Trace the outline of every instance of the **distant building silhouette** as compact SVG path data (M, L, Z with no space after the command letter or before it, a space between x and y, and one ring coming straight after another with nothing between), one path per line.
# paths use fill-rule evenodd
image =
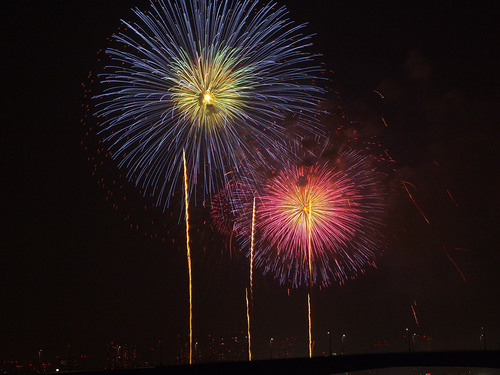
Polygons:
M246 333L242 331L228 332L222 337L210 335L202 339L194 339L193 344L193 363L220 362L227 362L244 361L248 358ZM187 338L177 335L177 343L176 364L180 365L189 363L189 343Z
M122 344L111 341L107 346L107 360L106 369L110 370L119 369L128 369L135 368L137 364L136 346L134 345Z
M288 337L284 339L279 339L273 338L272 346L272 351L271 351L273 359L286 359L295 357L296 338Z

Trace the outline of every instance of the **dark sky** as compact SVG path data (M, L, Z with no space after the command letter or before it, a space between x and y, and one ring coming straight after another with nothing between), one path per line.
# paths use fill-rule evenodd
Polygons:
M313 327L317 354L327 350L327 330L334 332L336 343L344 332L352 351L367 351L378 339L389 339L392 351L404 350L403 333L405 328L432 336L434 349L478 349L481 326L486 326L490 348L500 349L500 272L498 174L498 49L497 8L493 1L386 1L280 0L289 8L292 19L309 23L307 30L316 34L314 49L333 72L331 87L337 91L348 118L361 122L361 133L375 132L396 161L387 231L387 248L378 261L378 269L370 269L356 280L313 293ZM2 10L3 129L1 143L2 208L0 280L0 360L34 360L40 348L49 356L64 352L69 343L78 353L88 353L98 367L109 339L138 345L139 352L161 339L167 361L174 361L175 335L188 333L187 281L181 224L176 226L177 218L153 209L141 210L148 202L122 180L109 162L93 176L95 143L85 135L83 82L97 65L97 51L107 46L107 39L118 27L121 19L132 19L132 6L148 7L146 1L46 1L11 2ZM194 328L196 337L245 329L246 261L237 252L229 259L227 238L214 236L203 221L207 213L198 206L193 231L197 232L194 251ZM255 284L255 350L266 356L268 338L294 336L298 339L297 355L307 354L306 290L291 291L291 295L271 277L257 274ZM399 183L400 178L414 183L413 196L431 223L427 224ZM163 237L162 224L171 230L164 243L153 236ZM415 302L420 327L416 326L410 305ZM116 210L117 196L130 199ZM116 180L124 189L111 186Z

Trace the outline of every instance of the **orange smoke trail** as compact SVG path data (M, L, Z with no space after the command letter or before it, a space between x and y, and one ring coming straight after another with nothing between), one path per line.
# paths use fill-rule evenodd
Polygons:
M189 288L189 339L190 343L189 352L189 364L192 364L192 347L193 343L192 326L192 281L191 258L190 244L189 229L189 208L188 185L187 171L186 162L185 151L183 148L184 182L185 203L185 207L186 235L186 246L188 266Z

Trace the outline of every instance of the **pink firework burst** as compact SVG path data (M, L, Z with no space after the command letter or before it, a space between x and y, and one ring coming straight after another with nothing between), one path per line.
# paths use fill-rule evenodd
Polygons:
M264 269L264 273L274 273L282 284L289 283L293 286L315 284L327 287L333 281L341 283L365 270L369 266L375 266L374 260L381 251L383 243L382 231L385 208L385 195L383 185L378 178L378 174L369 157L353 151L340 153L333 161L319 161L310 166L292 166L284 169L273 178L267 180L262 187L256 210L256 226L259 239L255 252L255 265Z

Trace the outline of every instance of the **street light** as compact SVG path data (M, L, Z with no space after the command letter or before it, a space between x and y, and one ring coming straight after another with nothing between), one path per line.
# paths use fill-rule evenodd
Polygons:
M483 350L486 351L486 342L485 331L484 327L481 327L480 344L482 340L483 347Z
M328 356L331 356L332 354L332 344L331 333L329 330L327 333L329 337L329 352Z
M272 338L270 338L269 345L269 349L270 359L272 359L272 342L275 340Z
M346 336L347 335L343 334L341 339L342 349L342 354L344 354L344 341Z
M411 350L411 346L409 345L411 345L409 332L409 328L406 328L405 330L408 343L408 352L412 351Z
M194 349L194 361L196 361L198 354L197 355L198 351L198 346L199 344L197 340L195 340Z
M39 372L41 372L41 369L42 365L41 367L42 362L41 361L41 357L42 349L39 349L38 354L38 362Z

